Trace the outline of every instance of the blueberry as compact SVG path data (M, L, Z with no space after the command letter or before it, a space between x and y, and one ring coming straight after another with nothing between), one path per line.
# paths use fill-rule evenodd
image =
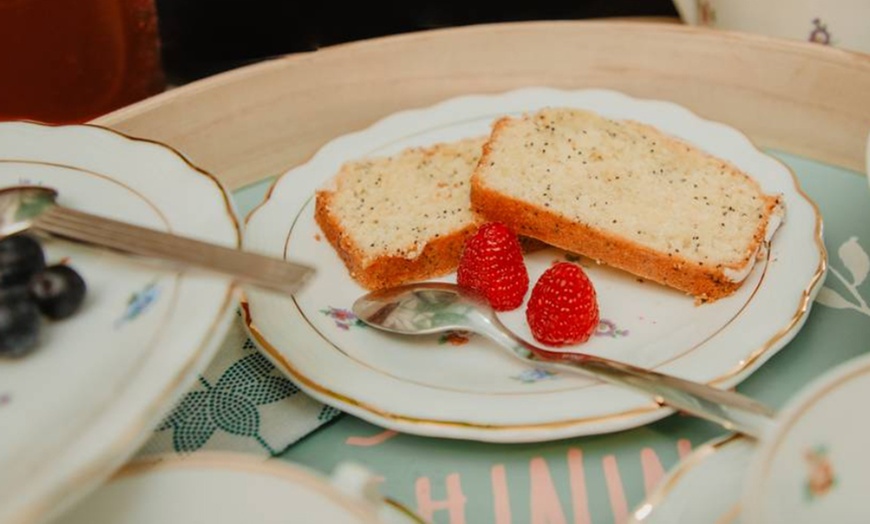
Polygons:
M35 303L30 296L27 287L22 285L0 290L0 356L18 357L28 353L35 348L39 340L39 330L41 323L40 313Z
M83 302L86 291L86 285L82 277L72 268L63 264L49 266L33 276L29 283L30 293L39 309L45 316L53 320L65 319L75 313Z
M13 286L27 283L31 276L45 268L45 259L43 250L38 241L29 235L20 234L0 239L0 286L5 287Z

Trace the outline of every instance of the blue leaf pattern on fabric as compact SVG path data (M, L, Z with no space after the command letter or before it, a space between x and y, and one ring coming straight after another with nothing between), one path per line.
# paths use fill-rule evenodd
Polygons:
M188 392L174 409L155 430L160 431L173 430L173 444L175 451L183 453L195 451L203 447L218 429L231 434L254 439L272 455L276 453L260 434L261 419L258 406L279 401L294 395L300 391L298 387L285 377L278 375L275 368L263 354L256 352L245 356L227 368L213 386L203 377L198 378L202 388Z

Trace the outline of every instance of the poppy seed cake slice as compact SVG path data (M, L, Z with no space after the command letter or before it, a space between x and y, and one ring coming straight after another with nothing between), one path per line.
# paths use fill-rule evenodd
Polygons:
M469 180L479 159L484 138L474 138L422 148L407 149L393 156L367 159L345 163L331 182L331 186L316 193L315 219L327 238L344 262L353 278L367 289L380 289L446 274L456 269L465 239L483 222L470 208Z
M471 181L472 208L488 220L502 221L519 233L689 293L699 301L715 300L733 293L742 283L782 220L784 211L780 196L765 195L756 181L737 168L651 126L637 122L606 119L594 113L576 109L550 108L519 118L503 118L496 122Z

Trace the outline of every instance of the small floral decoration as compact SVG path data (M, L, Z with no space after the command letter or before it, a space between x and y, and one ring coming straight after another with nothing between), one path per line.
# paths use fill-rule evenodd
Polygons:
M509 377L525 384L538 382L544 380L551 380L557 378L557 374L550 371L538 368L533 368L522 371L519 375Z
M450 331L440 336L438 342L440 344L449 344L455 346L460 346L468 343L472 334L472 333L461 331Z
M0 393L0 407L4 406L10 403L11 403L12 398L10 394L6 393Z
M807 467L807 477L805 483L805 497L808 503L827 494L836 486L837 480L832 464L828 456L828 452L827 447L822 444L811 449L805 450L804 457Z
M831 45L831 36L826 24L822 22L819 18L812 19L813 28L810 33L808 39L809 42L818 43L824 45Z
M320 312L333 319L334 322L337 327L344 330L348 330L352 327L365 327L365 323L360 320L351 310L329 306L325 309L321 309Z
M136 319L154 304L160 296L161 290L156 281L152 281L141 290L132 294L129 298L122 316L116 320L114 325L116 329L126 323Z
M619 329L614 321L606 319L600 319L599 324L594 334L596 336L615 338L624 337L629 335L629 331L624 329Z

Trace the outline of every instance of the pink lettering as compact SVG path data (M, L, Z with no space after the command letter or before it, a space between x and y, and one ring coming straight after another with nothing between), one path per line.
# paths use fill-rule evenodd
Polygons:
M532 524L565 524L566 520L546 462L543 458L533 458L530 463L530 478L531 484L530 507Z
M447 499L436 501L432 499L431 490L431 483L427 477L421 477L417 479L415 487L417 502L417 513L426 521L432 522L434 511L447 509L450 524L465 524L465 516L464 511L466 498L462 491L459 473L451 473L445 479Z
M687 439L679 439L677 443L677 447L679 456L682 459L689 455L692 451L692 447L691 442Z
M591 517L589 507L582 452L580 449L570 448L567 454L567 458L571 496L573 502L574 516L574 524L591 524Z
M374 446L382 443L398 434L396 431L390 430L386 430L370 437L357 437L355 436L346 438L346 444L351 446L366 447Z
M641 463L644 481L645 491L648 496L661 480L665 473L659 458L653 449L646 447L641 450Z
M493 505L495 520L495 524L511 524L511 514L509 496L509 492L507 484L505 469L504 465L494 465L491 470L491 479L493 490Z
M622 522L627 519L628 509L624 489L615 456L611 455L603 457L602 462L612 510L615 522Z

